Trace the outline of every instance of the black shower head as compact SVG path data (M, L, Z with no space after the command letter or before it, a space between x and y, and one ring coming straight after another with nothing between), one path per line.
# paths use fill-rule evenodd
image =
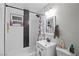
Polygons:
M35 16L39 17L41 16L37 15Z

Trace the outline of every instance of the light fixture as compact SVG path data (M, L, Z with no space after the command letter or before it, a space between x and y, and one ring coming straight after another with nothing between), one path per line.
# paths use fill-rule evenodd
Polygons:
M54 8L50 9L47 11L45 13L46 18L51 18L49 17L55 16L56 10L57 9Z

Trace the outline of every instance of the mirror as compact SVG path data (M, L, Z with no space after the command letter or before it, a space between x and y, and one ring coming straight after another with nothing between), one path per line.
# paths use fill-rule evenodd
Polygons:
M54 33L55 29L56 20L56 16L53 16L53 17L46 19L46 33Z

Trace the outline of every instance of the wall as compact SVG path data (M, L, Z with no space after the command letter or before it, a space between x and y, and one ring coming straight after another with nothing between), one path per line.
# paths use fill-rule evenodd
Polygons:
M64 40L65 44L65 48L68 48L71 42L72 43L73 43L75 47L75 52L76 50L77 55L79 55L79 4L75 3L77 4L66 4L62 3L64 4L49 4L44 10L46 11L51 8L57 9L56 10L54 16L56 16L56 22L59 26L60 30L60 39L59 39L57 40L61 40L61 39Z
M4 4L2 3L0 3L0 56L4 55Z
M21 15L22 19L22 23L23 21L23 12L24 14L23 10L13 9L15 8L6 7L6 11L5 24L5 55L9 55L11 53L15 53L13 52L18 51L23 48L23 26L16 26L12 25L11 27L10 22L11 20L12 22L11 18L11 15L15 15L21 17L18 15ZM8 24L10 25L7 25Z

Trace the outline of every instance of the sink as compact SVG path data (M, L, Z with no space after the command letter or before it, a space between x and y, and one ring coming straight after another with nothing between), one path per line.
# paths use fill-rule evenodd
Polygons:
M45 40L40 40L42 41L37 41L36 47L37 49L37 55L40 56L38 55L43 56L55 56L56 54L56 43L52 42L48 42Z
M52 42L48 42L45 40L41 40L43 41L38 41L38 44L39 42L42 46L47 47L49 47L53 45L56 45L56 43Z

